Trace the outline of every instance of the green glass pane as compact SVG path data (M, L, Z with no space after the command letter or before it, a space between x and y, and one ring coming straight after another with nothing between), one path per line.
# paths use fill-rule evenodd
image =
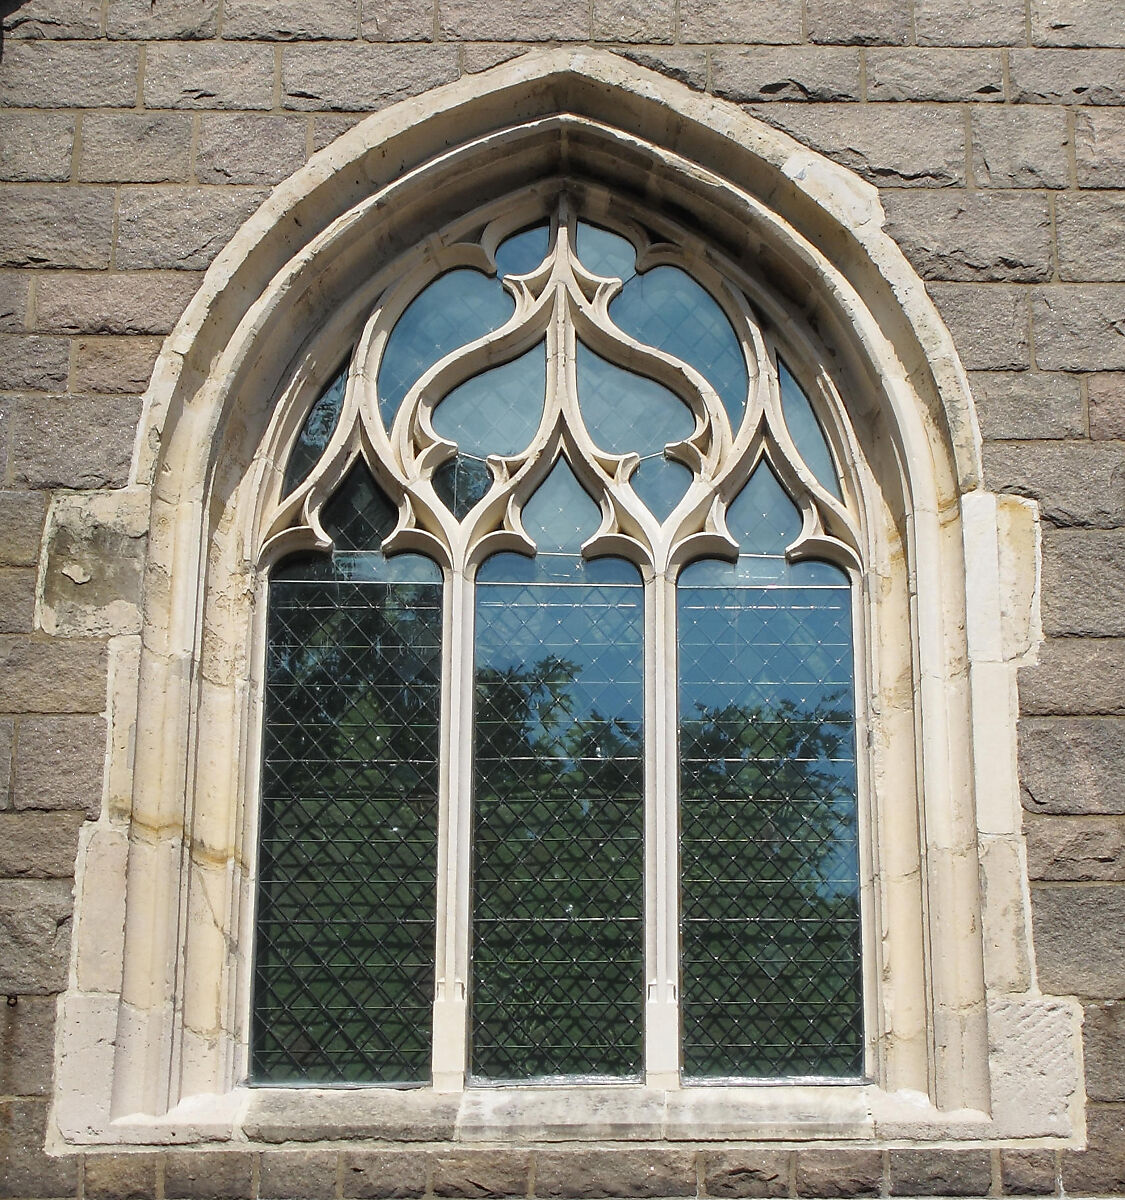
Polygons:
M432 423L437 434L456 443L461 451L482 458L490 454L513 455L528 447L542 417L546 387L546 343L541 343L521 357L472 377L449 393L434 409Z
M345 363L322 392L308 414L286 465L282 494L288 496L305 480L324 450L338 422L344 398L349 365Z
M631 243L625 238L601 228L579 221L576 226L576 251L579 259L588 271L603 277L629 279L635 272L636 252Z
M825 437L807 395L779 357L778 369L783 416L791 437L808 468L823 487L837 497L841 498L840 485Z
M497 271L501 276L526 274L535 270L546 256L549 246L549 228L545 223L522 231L506 239L498 248L496 254Z

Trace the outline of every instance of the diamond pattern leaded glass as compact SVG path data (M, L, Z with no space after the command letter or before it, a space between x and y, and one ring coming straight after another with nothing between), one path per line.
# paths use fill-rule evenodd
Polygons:
M346 388L348 366L346 362L321 393L308 414L289 457L285 473L282 494L288 496L307 477L326 446L338 422Z

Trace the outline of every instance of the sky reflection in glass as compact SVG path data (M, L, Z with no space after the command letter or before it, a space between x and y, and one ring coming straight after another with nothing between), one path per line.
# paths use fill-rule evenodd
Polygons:
M840 500L841 490L826 439L808 397L779 357L778 370L783 416L791 437L806 465L824 488Z
M345 394L349 363L347 361L324 389L308 413L286 467L282 494L288 496L305 480L326 447L338 422Z

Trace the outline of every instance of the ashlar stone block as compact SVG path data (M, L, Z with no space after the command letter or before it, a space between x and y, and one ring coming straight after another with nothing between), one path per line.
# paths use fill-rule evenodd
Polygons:
M790 1154L782 1150L740 1150L711 1151L704 1153L703 1168L704 1189L710 1197L781 1197L789 1194Z
M743 0L734 6L724 0L693 0L690 4L680 4L680 40L689 43L795 44L803 41L801 7L786 0Z
M1092 999L1125 999L1125 940L1119 936L1125 920L1125 887L1110 882L1086 885L1038 884L1032 888L1032 915L1040 985L1046 993L1069 994Z
M156 1194L156 1171L158 1155L148 1154L103 1152L86 1156L84 1175L84 1194L87 1200L151 1200Z
M868 99L882 101L1000 101L1004 100L1003 65L1000 52L994 50L889 48L872 48L866 54L866 79Z
M259 188L176 188L170 189L122 188L118 220L116 264L124 270L164 269L194 271L205 269L264 200L267 192ZM204 175L214 173L204 164Z
M215 1152L173 1151L166 1156L164 1171L164 1200L209 1200L219 1195L226 1200L252 1200L255 1195L253 1175L256 1155L250 1152L224 1150Z
M97 39L101 33L101 0L25 0L17 5L5 5L2 26L5 37L37 39Z
M38 281L36 315L38 327L45 331L84 334L165 334L170 332L199 285L201 275L186 271L147 271L136 273L92 274L52 273Z
M806 7L809 39L815 42L871 45L902 44L910 39L910 16L908 7L899 0L808 0Z
M1099 105L1116 105L1125 103L1125 58L1114 50L1014 49L1009 56L1009 74L1013 101L1021 102Z
M275 72L274 50L268 45L205 42L193 43L156 43L147 49L144 94L145 104L151 108L226 109L268 109L273 107Z
M1086 407L1083 401L1079 379L1070 374L1039 372L973 372L970 380L983 437L986 441L996 439L1024 439L1037 440L1084 437L1086 433Z
M110 39L173 40L186 40L212 38L216 35L219 0L161 0L157 5L150 0L108 0L107 13L107 34Z
M991 1188L991 1158L987 1150L963 1151L937 1150L893 1150L889 1151L890 1192L891 1196L985 1196Z
M0 942L6 949L0 960L0 994L43 995L58 993L66 987L69 962L70 938L73 905L71 880L26 879L22 880L0 880Z
M1058 247L1058 266L1060 279L1070 281L1125 281L1125 238L1106 236L1106 230L1125 230L1125 196L1106 193L1081 193L1059 196L1056 201L1056 232Z
M1074 118L1074 142L1077 183L1080 188L1125 188L1125 108L1082 110Z
M31 633L34 623L36 573L33 568L0 568L0 633Z
M841 101L858 99L860 95L859 51L833 47L797 47L781 49L770 47L745 48L718 48L712 52L712 86L716 94L738 102L761 102L775 100Z
M127 481L141 401L132 397L78 396L25 396L19 397L12 429L11 473L15 482L31 488L55 487L80 488L121 487Z
M104 710L106 699L106 653L104 642L84 639L63 640L19 635L0 635L0 713L96 713Z
M536 1195L553 1200L586 1197L671 1197L695 1196L697 1187L694 1153L681 1150L642 1149L542 1151L536 1155Z
M72 879L74 875L79 829L86 818L82 812L66 812L0 811L0 878ZM0 1049L0 1094L12 1094L12 1089L3 1086L3 1053Z
M796 1169L796 1195L803 1197L867 1197L880 1195L882 1191L883 1173L883 1153L876 1150L864 1150L811 1148L798 1150Z
M985 448L985 475L991 489L1038 500L1043 518L1057 526L1086 526L1112 528L1125 524L1125 447L1115 443L1079 442L1017 443L993 444Z
M0 270L0 330L7 332L19 331L23 329L27 311L30 277L28 272L16 270Z
M5 232L0 244L0 265L87 268L104 268L110 266L112 239L114 196L111 188L21 184L0 189L0 226Z
M84 118L81 149L77 165L77 177L85 181L166 183L186 180L189 169L191 133L191 116L179 113L95 113Z
M1022 719L1019 729L1019 762L1024 806L1032 812L1067 814L1125 814L1125 789L1120 788L1114 764L1125 760L1125 719L1114 717L1033 717Z
M201 184L273 184L279 182L294 171L305 161L307 122L309 118L251 114L218 114L204 116L201 121L195 165L195 177Z
M94 337L78 339L75 346L74 364L71 376L71 387L74 391L104 394L140 394L146 390L160 346L160 340L152 337Z
M1042 1150L1017 1150L1001 1149L1001 1182L1003 1194L1007 1196L1032 1196L1056 1194L1058 1172L1055 1152Z
M1061 1168L1062 1194L1073 1196L1093 1196L1108 1195L1125 1191L1125 1105L1110 1105L1095 1104L1088 1106L1086 1115L1087 1149L1083 1151L1063 1151L1061 1155Z
M283 105L293 109L331 109L353 111L377 110L406 97L450 81L458 76L457 46L408 44L399 46L366 45L297 46L287 47L284 53L282 71Z
M68 108L133 107L137 97L139 47L131 45L70 43L59 41L13 41L4 51L4 87L0 94L0 105L15 108Z
M435 1196L476 1200L495 1197L521 1197L529 1194L531 1156L529 1152L491 1149L474 1149L434 1155L432 1161L432 1191Z
M0 1010L0 1095L49 1097L52 1081L56 999L48 996L19 996L14 1004L5 1003ZM29 830L28 836L33 837L36 831Z
M577 5L566 0L494 0L486 5L474 0L443 0L439 6L439 21L440 37L449 39L511 41L585 40L590 37L589 9L584 5Z
M269 1150L261 1155L259 1194L262 1200L333 1200L336 1194L336 1180L339 1154L333 1150Z
M42 112L7 114L0 124L0 179L7 181L34 182L65 181L71 176L71 161L76 121L73 115Z
M1021 670L1019 676L1021 711L1027 715L1125 715L1125 638L1048 638L1041 644L1037 663Z
M16 1197L49 1197L75 1196L78 1187L79 1159L77 1155L49 1156L44 1149L47 1117L47 1100L37 1099L0 1100L0 1187L5 1195Z
M915 0L914 9L915 34L919 45L966 47L1020 45L1026 39L1026 14L1024 0Z
M40 542L46 515L47 498L42 492L12 491L0 491L0 566L34 566L38 561Z
M365 1149L342 1152L341 1157L341 1174L342 1194L345 1200L402 1200L424 1196L427 1185L427 1158L424 1152Z
M1047 636L1077 636L1112 637L1125 636L1125 530L1046 530L1043 537L1042 619Z
M1066 188L1070 183L1068 152L1070 142L1065 111L1051 107L1034 108L982 107L974 110L972 117L972 153L974 178L979 186L1002 188Z
M1037 365L1045 370L1102 371L1125 369L1125 284L1098 286L1061 285L1037 290L1032 306Z
M1087 380L1091 437L1098 439L1125 439L1125 372L1107 372L1089 376Z
M1031 42L1036 45L1057 46L1125 46L1125 11L1116 0L1030 0Z
M433 40L436 20L436 0L361 0L360 33L362 38L369 41L384 42L426 41Z
M1024 370L1030 365L1029 318L1028 296L1024 290L997 284L931 283L928 289L952 334L964 366L971 370Z
M675 22L675 6L671 0L592 0L592 36L594 40L623 43L668 43L672 41Z
M1120 817L1043 815L1026 812L1024 819L1024 831L1027 848L1029 878L1035 880L1057 882L1125 882L1125 819Z
M70 343L68 338L37 335L0 334L0 390L31 390L50 391L65 387L69 371Z
M222 37L255 40L311 41L325 39L353 39L357 37L359 0L224 0Z
M1109 1102L1125 1102L1125 1059L1122 1055L1122 1048L1125 1044L1125 1002L1111 1000L1098 1004L1088 1005L1084 1011L1083 1038L1087 1095L1090 1100Z
M101 716L46 715L22 717L18 723L12 796L15 809L84 811L90 819L96 819L100 811L107 728Z

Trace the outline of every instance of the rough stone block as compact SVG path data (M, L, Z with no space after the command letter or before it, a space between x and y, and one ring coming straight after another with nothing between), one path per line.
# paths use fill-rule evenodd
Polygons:
M262 189L127 188L122 190L118 220L116 264L124 270L144 269L204 270L268 194Z
M46 331L88 334L166 334L171 330L199 285L201 275L183 271L157 272L151 271L134 274L87 274L53 273L42 278L38 284L36 314L38 327Z
M868 99L879 101L1003 101L1003 66L1000 52L991 50L888 48L873 48L866 54L866 82Z
M267 45L202 43L154 44L148 48L144 84L144 103L151 108L266 109L273 107L275 60L273 48Z
M352 128L357 123L365 118L367 114L326 113L316 115L313 119L313 148L314 152L329 144Z
M0 105L16 108L72 108L131 107L136 103L139 55L138 46L106 44L93 45L52 41L13 42L4 51L4 88L0 95Z
M65 641L3 634L0 638L0 711L12 713L96 713L104 709L106 692L106 657L104 643L90 640L70 639Z
M456 46L411 44L402 46L348 45L286 47L281 71L284 107L296 109L332 109L354 111L375 110L453 79L458 75Z
M164 1200L215 1200L216 1196L228 1200L251 1200L255 1196L253 1177L254 1153L224 1150L220 1152L171 1152L166 1157L164 1175Z
M1119 817L1041 815L1027 812L1023 820L1028 858L1028 872L1031 879L1054 882L1125 882L1125 820Z
M38 113L9 113L0 124L0 179L7 181L35 182L62 181L70 178L75 126L75 118L70 114Z
M110 39L175 40L188 40L214 37L217 31L217 19L219 0L161 0L157 5L150 0L108 0L107 15L107 33Z
M1087 1135L1088 1149L1084 1151L1063 1151L1061 1157L1061 1171L1063 1194L1073 1196L1102 1196L1125 1191L1125 1106L1094 1104L1087 1108Z
M27 311L30 277L28 273L23 271L0 271L0 331L11 332L23 330Z
M741 1150L709 1151L704 1153L702 1168L706 1194L715 1197L778 1197L789 1195L790 1154L783 1150Z
M1038 663L1021 670L1019 676L1021 711L1027 715L1125 715L1125 638L1052 638L1044 641L1040 649Z
M94 182L180 182L187 179L189 167L192 118L187 113L95 113L84 118L82 142L76 169L77 179Z
M329 39L353 39L357 36L359 0L224 0L222 37L231 39L306 41Z
M1057 46L1125 46L1125 12L1117 0L1030 0L1031 42L1036 45Z
M883 1174L883 1155L880 1151L811 1148L798 1150L796 1169L796 1194L802 1197L835 1198L877 1196L881 1194Z
M829 47L798 47L779 49L771 47L719 48L712 52L713 90L720 96L740 102L782 100L838 101L859 99L861 94L859 51Z
M65 387L69 371L70 343L68 338L34 335L6 334L0 336L0 390L33 390L50 391Z
M1011 52L1009 60L1009 77L1013 100L1021 102L1102 105L1116 105L1125 103L1125 59L1111 50L1018 49Z
M1052 107L1032 108L982 107L974 110L972 117L972 149L973 171L976 182L981 187L1017 188L1066 188L1070 183L1068 152L1070 142L1065 111Z
M752 107L751 114L778 127L876 184L892 187L942 187L965 183L965 129L960 113L945 106L822 104L777 103Z
M617 1150L589 1150L543 1151L536 1155L536 1195L545 1198L584 1197L671 1197L694 1196L696 1192L695 1156L688 1151L649 1149L621 1149Z
M101 33L101 0L24 0L24 3L4 5L2 25L4 36L35 39L97 39Z
M11 438L11 476L17 484L33 488L50 487L88 488L119 487L126 483L141 406L136 398L69 395L65 396L21 396L16 407Z
M1004 439L1025 439L1036 440L1081 437L1085 435L1086 415L1078 377L1062 373L1043 373L973 372L970 379L983 437L987 440Z
M1019 730L1019 760L1024 806L1034 812L1066 814L1125 814L1125 789L1120 788L1112 763L1125 761L1125 719L1110 717L1032 717L1021 720Z
M103 1152L86 1156L84 1174L84 1195L87 1200L151 1200L156 1194L156 1169L158 1158L155 1154Z
M991 1160L988 1150L961 1151L939 1150L893 1150L889 1151L890 1183L890 1194L916 1196L984 1196L989 1192L991 1185Z
M639 65L658 72L697 90L703 90L707 87L708 69L708 51L691 47L672 46L666 49L659 47L623 47L617 53ZM466 46L466 61L470 50Z
M202 117L195 166L195 177L201 184L273 184L279 182L305 162L307 118L252 114L222 114Z
M0 878L16 878L71 879L74 875L78 833L85 818L82 813L60 812L6 812L0 813ZM0 1094L12 1094L12 1088L2 1087L4 1053L0 1052Z
M71 880L22 879L18 880L0 880L0 944L6 948L0 959L0 994L45 995L61 992L66 987L69 962L70 936L73 904Z
M1074 146L1077 184L1081 188L1125 188L1125 107L1100 110L1082 110L1074 118Z
M999 285L932 283L928 289L953 336L964 366L971 370L1020 370L1030 365L1029 320L1027 294L1021 289Z
M801 8L787 0L744 0L733 6L725 0L693 0L680 7L680 40L689 43L795 44L804 41Z
M0 633L25 633L31 631L34 624L36 573L35 568L0 568Z
M888 219L886 227L923 278L959 281L983 280L1042 281L1051 275L1051 225L1047 199L1042 196L937 190L888 191L882 199Z
M899 0L807 0L807 26L810 40L817 43L840 43L869 45L902 44L910 39L910 9Z
M1019 45L1026 39L1026 14L1024 0L915 0L914 9L915 34L919 45L955 46L959 47Z
M513 1197L529 1196L529 1172L531 1156L528 1152L503 1150L483 1149L462 1151L435 1155L432 1160L433 1174L432 1191L435 1196L463 1198Z
M1125 197L1112 194L1080 194L1059 196L1056 202L1056 232L1058 244L1058 266L1060 279L1070 281L1125 281L1125 238L1106 237L1106 230L1125 230Z
M22 996L13 1004L4 1004L0 1011L0 1094L11 1096L50 1096L52 1080L56 999L45 996Z
M1086 1086L1088 1099L1095 1101L1118 1102L1125 1101L1125 1056L1121 1055L1125 1043L1125 1002L1111 1001L1087 1006L1084 1013L1083 1036Z
M113 217L113 194L110 188L20 184L0 189L0 227L5 231L0 243L0 264L14 266L105 268L110 264Z
M424 1152L410 1152L368 1149L343 1152L341 1162L342 1195L347 1200L400 1200L422 1196L426 1193L427 1163Z
M1038 290L1031 304L1037 363L1044 370L1094 371L1122 370L1125 366L1125 285L1086 287L1074 285L1061 285Z
M1003 1195L1015 1196L1055 1195L1057 1188L1057 1174L1056 1157L1053 1151L1033 1150L1026 1151L1001 1149L1001 1178Z
M592 0L592 36L595 41L623 43L668 43L672 41L675 23L675 6L672 0L613 0Z
M104 760L106 751L106 725L100 716L59 716L24 716L18 724L13 787L13 804L16 809L85 811L91 819L96 819L100 811Z
M440 37L457 39L508 41L584 40L590 37L589 7L571 3L566 0L494 0L486 5L474 0L443 0L439 7Z
M96 337L78 339L75 348L74 364L71 376L71 387L74 391L104 394L140 394L146 390L160 346L160 340L152 337Z
M360 33L365 40L381 42L424 41L434 38L436 0L361 0Z
M332 1200L336 1194L336 1182L339 1154L332 1150L273 1150L262 1153L259 1192L260 1200Z
M1087 380L1090 428L1091 437L1098 439L1125 439L1125 373L1113 372L1089 376Z
M49 1156L44 1151L46 1132L47 1102L39 1099L0 1100L0 1195L14 1197L50 1197L73 1196L77 1193L79 1160L77 1155Z
M1055 442L1046 444L1016 443L993 444L985 448L985 476L992 490L1038 500L1043 518L1056 525L1113 528L1125 523L1125 446L1114 443L1076 442Z
M1050 636L1125 636L1125 531L1079 530L1046 530L1043 539L1043 569L1042 616L1045 632Z
M47 498L42 492L10 491L0 491L0 566L34 566L38 561L40 544L46 513Z
M1119 935L1125 924L1125 887L1111 882L1084 885L1038 884L1032 888L1032 916L1040 985L1045 993L1100 999L1125 998L1125 940Z

